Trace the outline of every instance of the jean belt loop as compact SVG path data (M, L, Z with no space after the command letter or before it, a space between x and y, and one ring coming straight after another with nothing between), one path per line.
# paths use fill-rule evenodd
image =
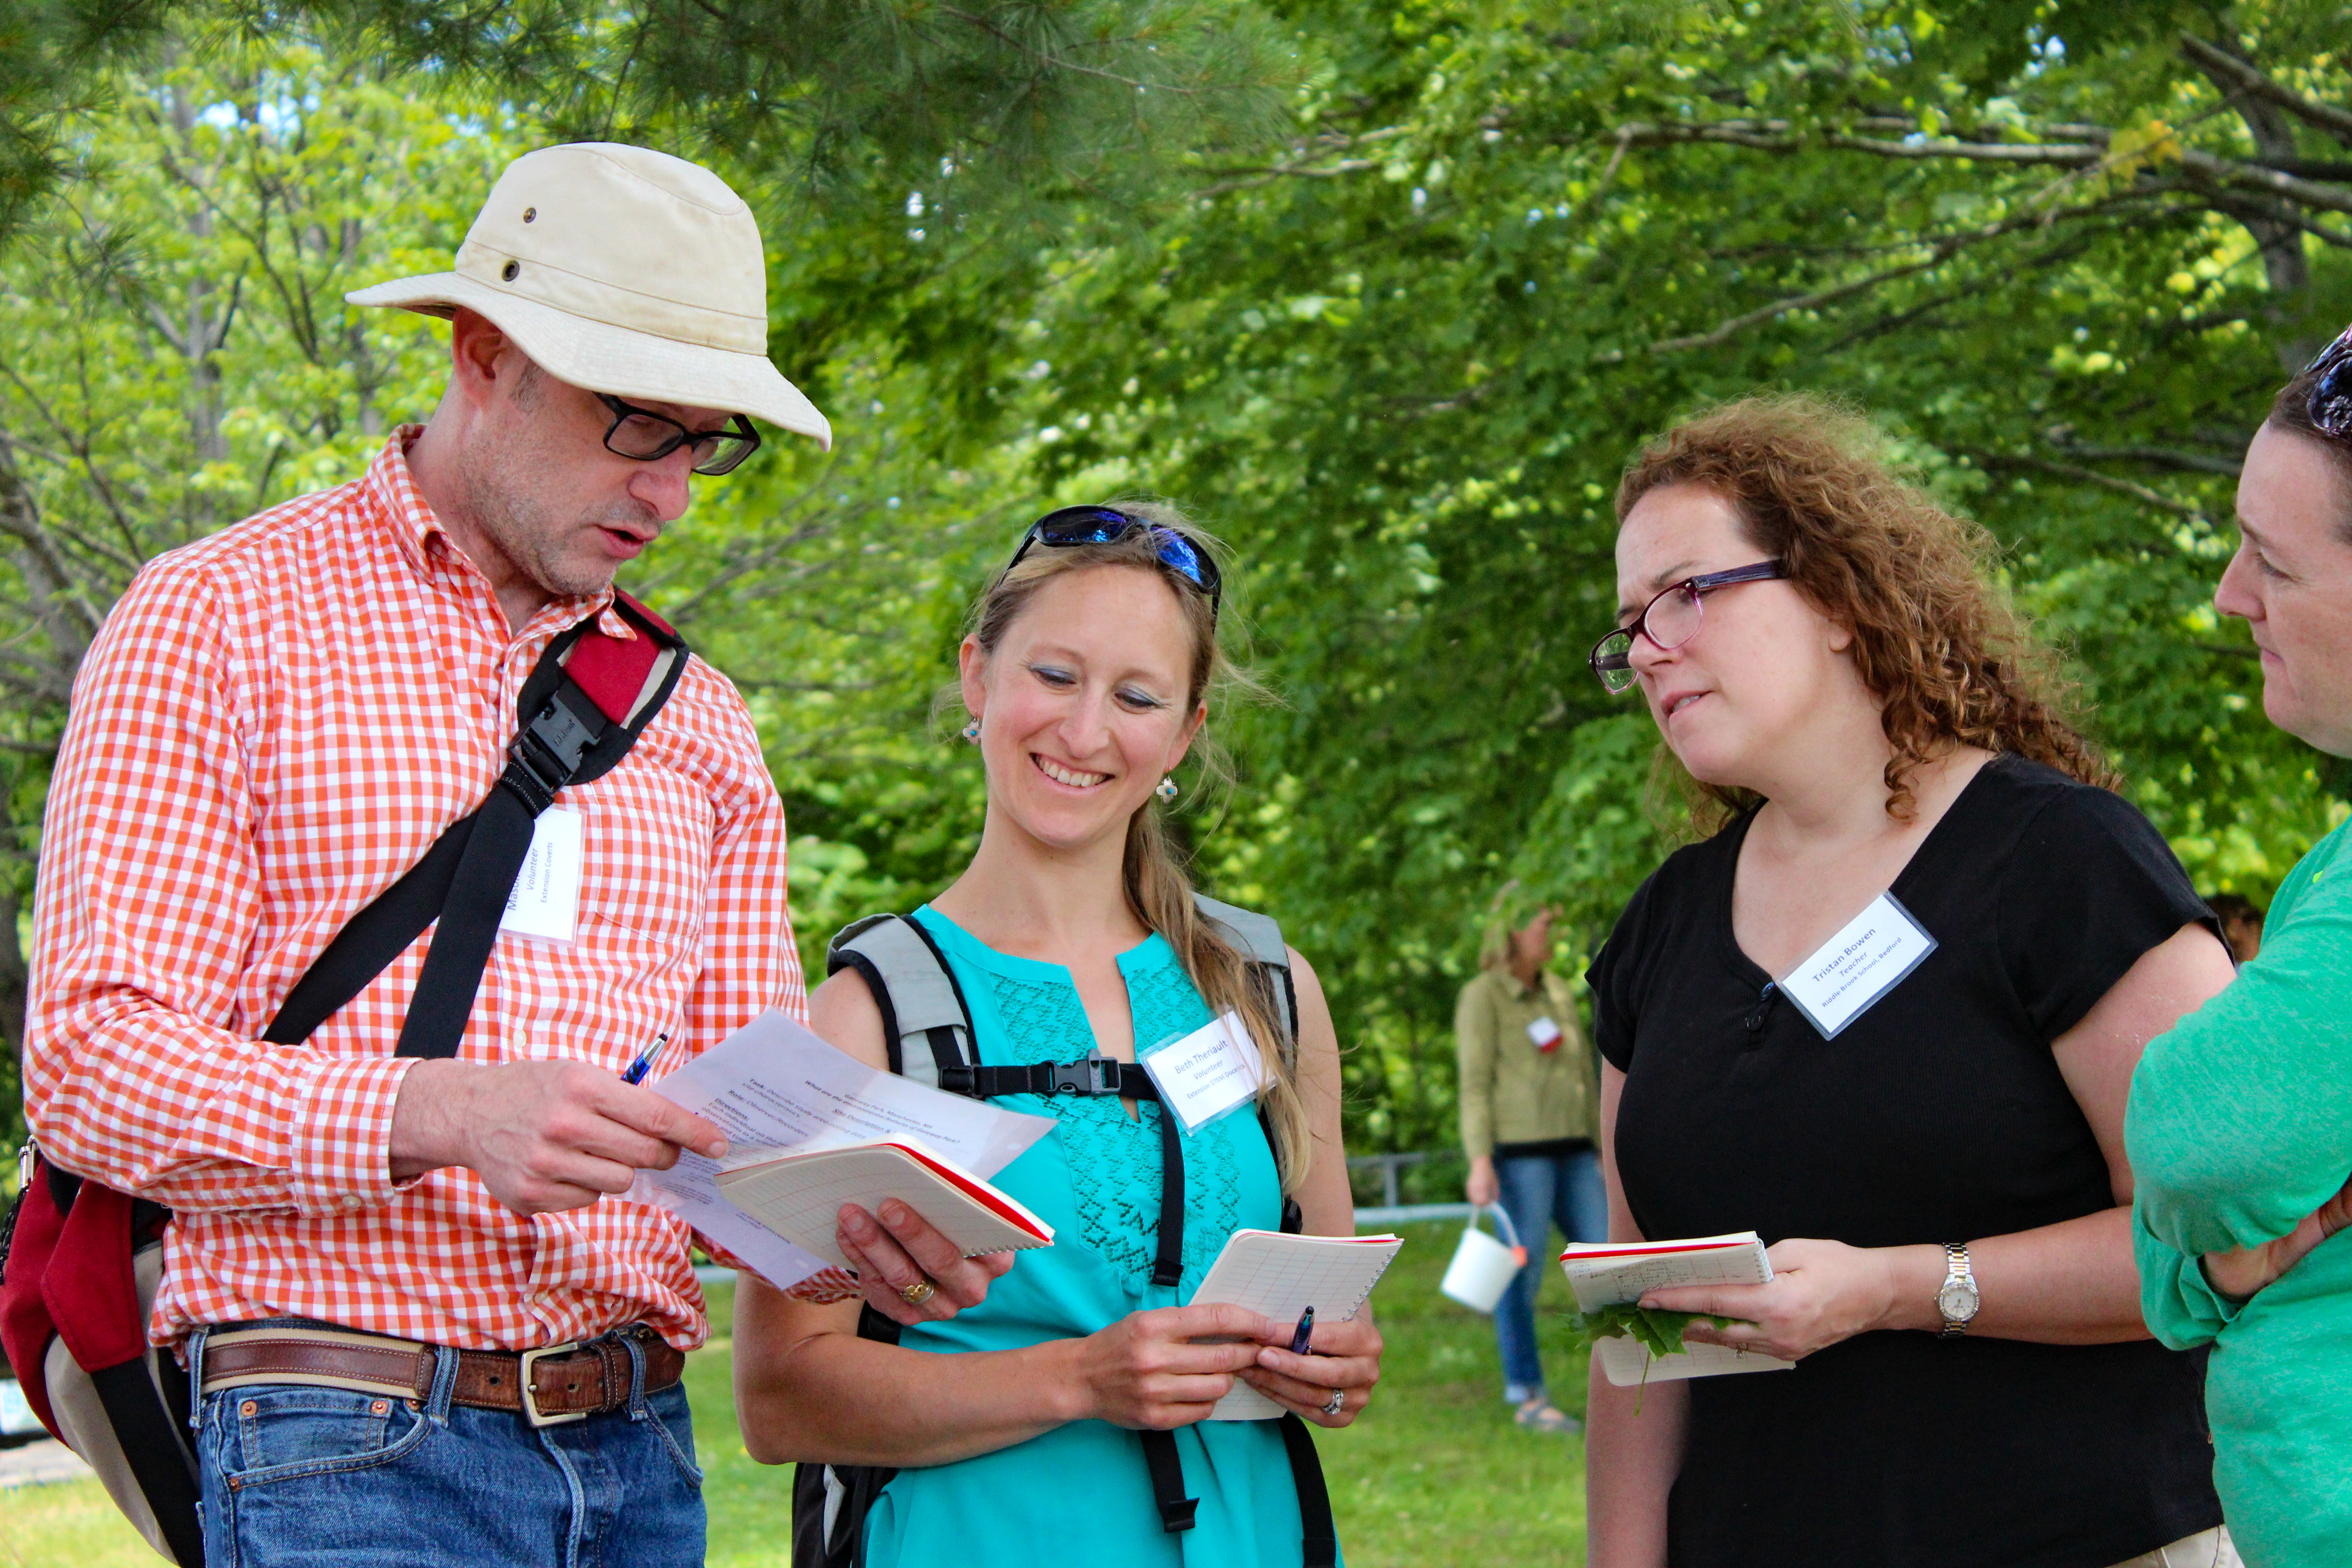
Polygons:
M646 1359L641 1339L636 1332L624 1332L620 1337L631 1363L631 1376L628 1405L630 1419L634 1422L645 1422L649 1413L646 1400Z
M432 1346L436 1360L436 1374L426 1404L425 1415L436 1426L447 1427L459 1364L459 1352L448 1346Z
M187 1340L187 1363L191 1394L188 1425L191 1430L201 1430L205 1401L203 1395L203 1358L210 1326L198 1326Z

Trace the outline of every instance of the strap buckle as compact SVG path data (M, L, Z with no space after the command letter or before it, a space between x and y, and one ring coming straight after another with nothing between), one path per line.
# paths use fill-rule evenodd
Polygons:
M1117 1079L1123 1064L1108 1057L1097 1047L1091 1049L1087 1058L1073 1062L1049 1064L1051 1079L1047 1093L1093 1096L1113 1095L1118 1092Z
M519 1372L520 1394L522 1412L530 1425L535 1428L584 1421L589 1413L583 1410L549 1414L540 1411L535 1379L535 1365L541 1359L575 1352L581 1348L581 1342L575 1341L521 1352Z
M569 782L597 738L560 697L551 695L540 712L513 742L509 752L510 763L502 779L537 815L550 806L556 793Z

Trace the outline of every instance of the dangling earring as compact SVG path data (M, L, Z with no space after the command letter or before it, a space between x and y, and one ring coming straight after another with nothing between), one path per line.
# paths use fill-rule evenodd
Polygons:
M961 732L963 738L968 742L977 743L981 735L981 725L979 721L976 719L967 724Z
M1154 792L1162 802L1173 802L1179 795L1179 787L1171 776L1163 776L1162 780Z

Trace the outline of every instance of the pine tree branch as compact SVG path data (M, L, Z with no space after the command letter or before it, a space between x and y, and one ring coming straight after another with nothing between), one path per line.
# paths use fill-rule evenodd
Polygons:
M1381 160L1341 158L1336 163L1321 163L1324 158L1405 134L1407 127L1391 126L1361 133L1325 135L1312 143L1298 144L1291 160L1272 164L1220 169L1211 172L1224 178L1192 194L1204 199L1234 191L1261 186L1286 177L1330 178L1381 167Z

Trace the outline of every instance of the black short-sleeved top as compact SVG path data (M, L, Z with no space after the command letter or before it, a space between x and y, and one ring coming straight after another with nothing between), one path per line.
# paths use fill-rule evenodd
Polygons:
M2138 811L2117 795L2010 756L1980 768L1890 889L1939 947L1832 1040L1825 1040L1737 945L1731 921L1733 875L1750 817L1674 855L1634 895L1591 970L1599 1051L1626 1075L1613 1134L1618 1169L1633 1218L1653 1239L1756 1230L1768 1241L1818 1237L1864 1247L1964 1241L2030 1229L2112 1207L2107 1166L2050 1049L2145 952L2209 914L2168 847ZM1673 1568L1788 1563L1856 1568L2103 1568L2221 1522L2201 1404L2201 1360L2146 1342L2084 1347L1880 1331L1807 1356L1792 1370L1692 1381L1688 1445L1668 1510Z

